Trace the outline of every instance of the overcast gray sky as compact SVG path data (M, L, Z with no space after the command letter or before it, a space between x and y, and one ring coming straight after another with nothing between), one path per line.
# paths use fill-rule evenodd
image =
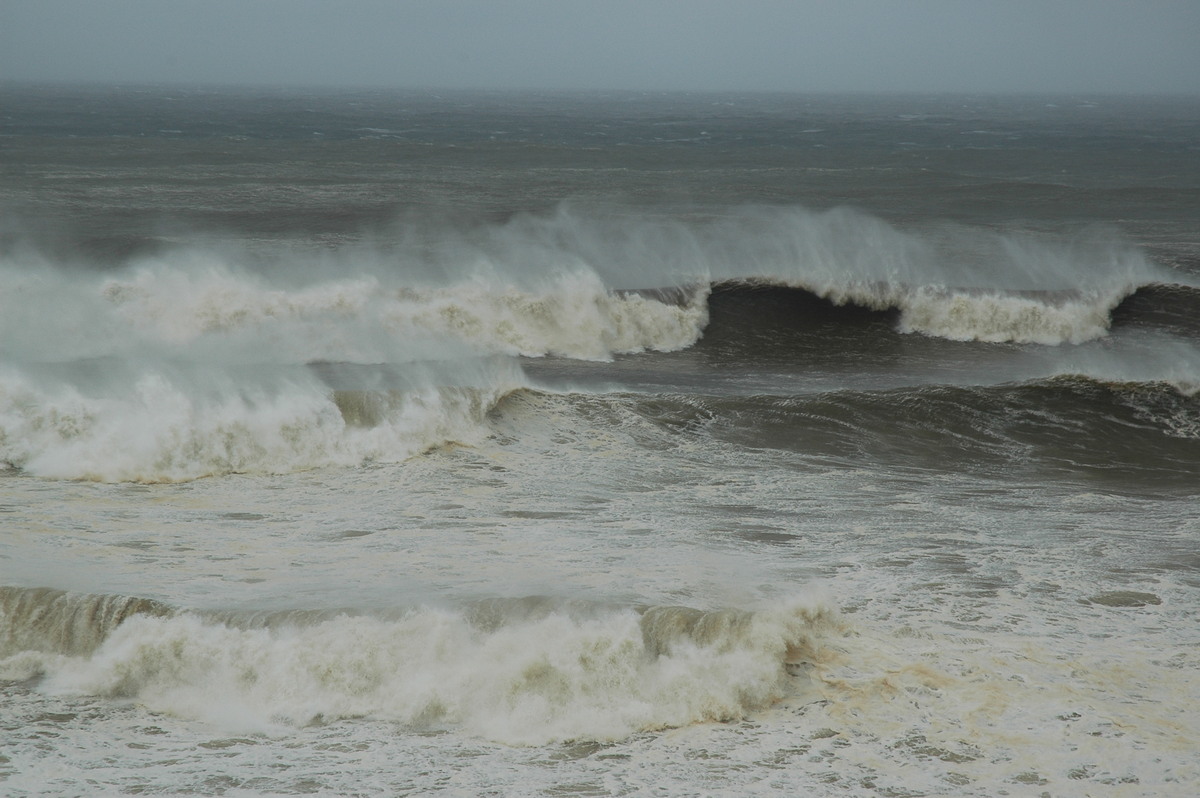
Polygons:
M21 0L19 0L0 0L0 78L17 80L236 83L425 87L681 89L691 90L1169 92L1200 93L1200 0Z

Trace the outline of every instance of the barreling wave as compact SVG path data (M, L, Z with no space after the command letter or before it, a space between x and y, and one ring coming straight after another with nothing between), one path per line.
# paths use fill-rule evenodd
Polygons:
M0 461L37 476L108 481L177 481L230 473L283 473L325 466L401 460L446 443L470 443L483 434L482 419L499 398L525 382L515 355L556 355L604 361L615 353L687 347L699 337L708 311L700 288L680 302L608 291L594 274L574 272L531 281L532 288L478 273L449 284L396 280L378 265L360 264L359 275L335 276L315 265L300 278L257 272L218 253L188 250L166 254L100 274L39 264L0 264L0 333L6 343L0 368Z
M854 322L853 311L867 310L886 315L893 328L900 333L918 333L951 340L996 343L1033 343L1051 345L1085 342L1105 335L1110 328L1112 311L1137 289L1128 285L1097 291L1006 291L982 289L849 283L835 286L773 282L763 279L719 283L712 288L716 300L728 306L731 294L763 300L764 308L743 300L745 317L739 321L752 326L760 325L763 313L778 317L782 305L790 304L827 322L833 315L831 308L847 308L851 313L843 319ZM824 301L830 308L820 308L799 294ZM804 324L804 319L793 319L793 323Z
M520 251L551 252L560 262L579 265L602 276L608 286L636 289L694 285L763 285L803 289L834 304L897 312L899 330L958 340L1054 344L1083 342L1106 334L1113 309L1140 287L1172 280L1173 273L1110 230L1087 230L1073 237L944 225L903 230L875 217L845 207L817 213L803 208L747 206L691 220L634 218L627 214L585 214L564 205L551 215L517 217L483 236L479 248L489 264L506 264Z
M1113 304L1110 298L1090 305L1074 292L1026 292L1007 298L1018 308L1025 307L1031 319L1068 319L1069 323L1113 330L1113 337L1080 347L1008 347L943 345L944 337L906 335L903 310L875 300L887 290L873 289L874 300L840 304L806 289L755 281L736 281L713 285L709 298L709 323L696 349L717 369L741 370L754 363L767 371L787 371L795 387L819 374L848 374L852 368L857 382L883 381L883 385L932 382L1015 381L1075 373L1118 382L1166 382L1187 393L1200 383L1200 329L1193 320L1200 318L1200 290L1182 285L1150 285L1137 290L1106 315L1103 309ZM951 310L968 292L962 292L943 309L949 318L972 319L970 313L955 317ZM996 296L973 297L981 313Z
M456 728L510 744L534 744L567 739L615 740L639 731L744 717L795 691L793 668L820 661L823 637L839 626L835 611L817 602L789 601L752 612L725 610L706 612L683 607L613 608L536 598L484 602L461 609L418 607L385 615L279 613L267 619L257 614L185 612L143 599L71 594L41 589L0 588L0 679L37 680L44 691L134 698L151 709L251 729L361 717L393 721L417 728Z
M386 248L346 248L321 259L283 250L264 257L216 249L190 248L148 255L101 273L27 260L0 262L0 331L21 358L65 360L146 353L238 360L246 350L287 362L319 360L367 363L436 357L449 345L477 354L552 355L601 361L622 353L677 350L695 343L707 322L705 301L709 285L753 282L804 289L835 304L898 310L900 329L959 340L1076 343L1104 335L1111 311L1142 286L1172 282L1173 273L1109 230L1090 230L1068 237L943 225L908 231L846 207L818 213L799 207L744 207L675 218L565 204L548 214L526 214L461 228L421 220L395 234L399 241Z
M413 227L390 249L350 249L304 260L288 250L262 260L216 248L157 251L116 267L97 270L7 256L0 263L0 461L37 476L114 481L171 481L238 472L281 473L323 466L399 460L448 442L470 442L485 433L484 416L500 397L526 384L517 356L607 361L624 354L678 351L723 338L786 356L762 317L813 314L831 325L855 326L864 352L869 336L911 332L947 339L994 342L1078 343L1103 336L1114 321L1142 320L1187 330L1197 290L1164 283L1164 272L1137 249L1108 234L1066 241L1015 233L952 227L909 232L848 208L818 213L795 207L747 207L692 217L665 218L563 205L550 214L524 214L463 229ZM398 386L391 378L343 383L317 376L327 363L407 374ZM788 291L820 300L785 308ZM744 302L732 314L730 297L740 293Z

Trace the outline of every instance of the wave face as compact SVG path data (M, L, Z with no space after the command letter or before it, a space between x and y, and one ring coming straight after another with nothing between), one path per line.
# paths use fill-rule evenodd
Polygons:
M859 464L938 473L948 468L996 477L1079 479L1115 491L1169 490L1191 495L1200 466L1200 398L1163 383L1110 383L1083 377L1058 377L1047 380L988 387L943 385L878 391L839 390L803 396L621 396L620 403L627 411L668 435L683 435L694 440L723 442L744 450L786 452L823 464ZM580 397L573 400L573 411L585 417L614 401ZM1080 429L1095 437L1079 440Z
M44 651L67 655L88 655L97 649L112 631L134 615L163 616L173 613L169 607L153 600L126 596L77 594L52 589L0 587L0 656L6 657L26 651Z
M613 740L641 731L708 721L729 721L765 707L792 691L787 664L813 663L819 656L819 638L837 625L829 608L796 602L753 613L666 607L621 610L534 598L482 603L462 610L418 608L382 616L290 612L271 617L235 613L199 614L177 611L147 599L0 587L0 679L41 679L43 691L134 698L152 710L262 731L282 722L301 726L347 718L384 719L420 729L457 728L518 746L559 740Z

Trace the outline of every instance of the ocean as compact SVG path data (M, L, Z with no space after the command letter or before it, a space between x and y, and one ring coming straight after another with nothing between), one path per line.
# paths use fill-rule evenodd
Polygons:
M1200 98L1170 97L448 92L1 84L0 89L0 792L10 796L154 795L1193 796L1200 786Z

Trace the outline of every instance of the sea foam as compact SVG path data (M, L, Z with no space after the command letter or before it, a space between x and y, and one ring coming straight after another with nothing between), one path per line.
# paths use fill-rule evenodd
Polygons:
M335 392L313 377L295 373L266 381L214 370L147 369L136 372L127 386L111 384L86 390L67 383L42 382L11 371L0 373L0 460L33 475L54 478L148 482L179 481L226 473L282 473L334 465L356 465L366 461L399 461L448 442L471 442L483 435L483 416L498 399L521 383L517 367L500 361L493 384L470 388L429 385L416 389L374 395L367 414L351 394Z
M383 719L422 729L455 728L508 744L523 745L570 739L615 740L639 731L739 718L770 705L794 689L788 663L798 667L819 657L821 636L836 626L836 613L817 603L795 600L754 612L702 612L685 608L548 610L481 627L468 611L419 607L393 618L341 615L311 623L243 627L191 613L145 613L126 616L92 652L69 656L53 651L22 650L0 660L0 674L13 679L44 673L41 689L50 693L130 697L154 711L198 719L245 732L355 718Z

